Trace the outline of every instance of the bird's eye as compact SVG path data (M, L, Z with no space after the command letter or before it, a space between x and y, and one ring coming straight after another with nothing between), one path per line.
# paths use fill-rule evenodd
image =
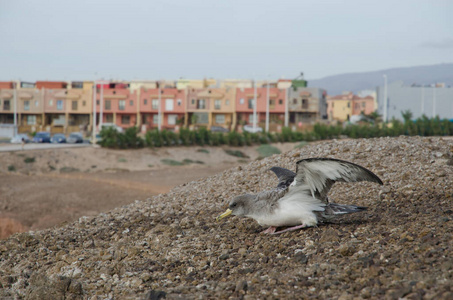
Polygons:
M233 208L237 206L237 203L232 203L231 206Z

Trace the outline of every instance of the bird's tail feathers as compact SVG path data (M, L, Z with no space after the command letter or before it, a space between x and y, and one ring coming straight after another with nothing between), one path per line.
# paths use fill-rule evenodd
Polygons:
M329 207L333 213L333 214L337 215L338 214L346 214L364 211L367 210L367 207L364 207L352 205L345 205L333 203L329 203Z

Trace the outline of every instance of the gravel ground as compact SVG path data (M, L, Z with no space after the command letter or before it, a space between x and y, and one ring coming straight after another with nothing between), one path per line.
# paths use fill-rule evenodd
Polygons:
M292 299L296 298L361 299L453 299L453 220L453 158L453 141L438 138L400 137L356 140L337 140L311 145L231 169L206 179L190 182L142 202L134 203L94 217L85 217L67 226L48 230L18 234L0 242L0 298L51 299L196 299ZM384 187L369 183L335 184L329 196L339 203L368 206L369 210L363 213L349 215L318 227L272 236L259 234L262 229L254 220L234 217L216 222L215 217L224 211L230 198L241 193L263 191L274 186L276 181L269 168L277 165L294 170L296 160L310 157L330 157L354 162L372 170L384 181Z

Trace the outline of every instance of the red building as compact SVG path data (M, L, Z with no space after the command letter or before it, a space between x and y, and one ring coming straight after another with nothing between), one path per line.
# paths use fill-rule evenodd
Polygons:
M102 101L102 123L112 123L125 129L130 127L137 126L138 102L137 91L131 91L125 83L110 83L108 84L103 84L101 89L101 85L97 85L96 92L96 111L97 115L96 119L98 125L100 120L101 106ZM101 92L102 94L102 100L101 97Z
M175 88L164 88L160 90L161 93L160 98L160 108L162 120L161 124L161 128L164 129L174 130L184 124L184 120L186 111L186 90L179 90ZM152 89L140 88L140 109L142 126L146 130L158 128L159 101L159 88Z
M283 125L284 123L286 89L280 89L273 87L269 87L269 125L270 131L273 131L279 125ZM236 111L239 125L253 124L253 112L254 108L253 101L255 96L254 93L255 88L238 88L236 92ZM261 87L257 89L257 104L256 108L257 114L257 119L260 126L264 127L266 117L267 87Z

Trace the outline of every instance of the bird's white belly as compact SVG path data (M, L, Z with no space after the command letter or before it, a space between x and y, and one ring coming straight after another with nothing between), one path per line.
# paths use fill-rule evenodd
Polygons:
M278 204L280 206L271 213L264 215L256 216L252 216L260 225L275 226L275 227L284 226L294 226L304 224L307 226L315 226L317 223L317 217L313 211L313 207L308 203L305 205L299 201L296 202L292 201L284 201ZM324 210L320 206L318 210Z

